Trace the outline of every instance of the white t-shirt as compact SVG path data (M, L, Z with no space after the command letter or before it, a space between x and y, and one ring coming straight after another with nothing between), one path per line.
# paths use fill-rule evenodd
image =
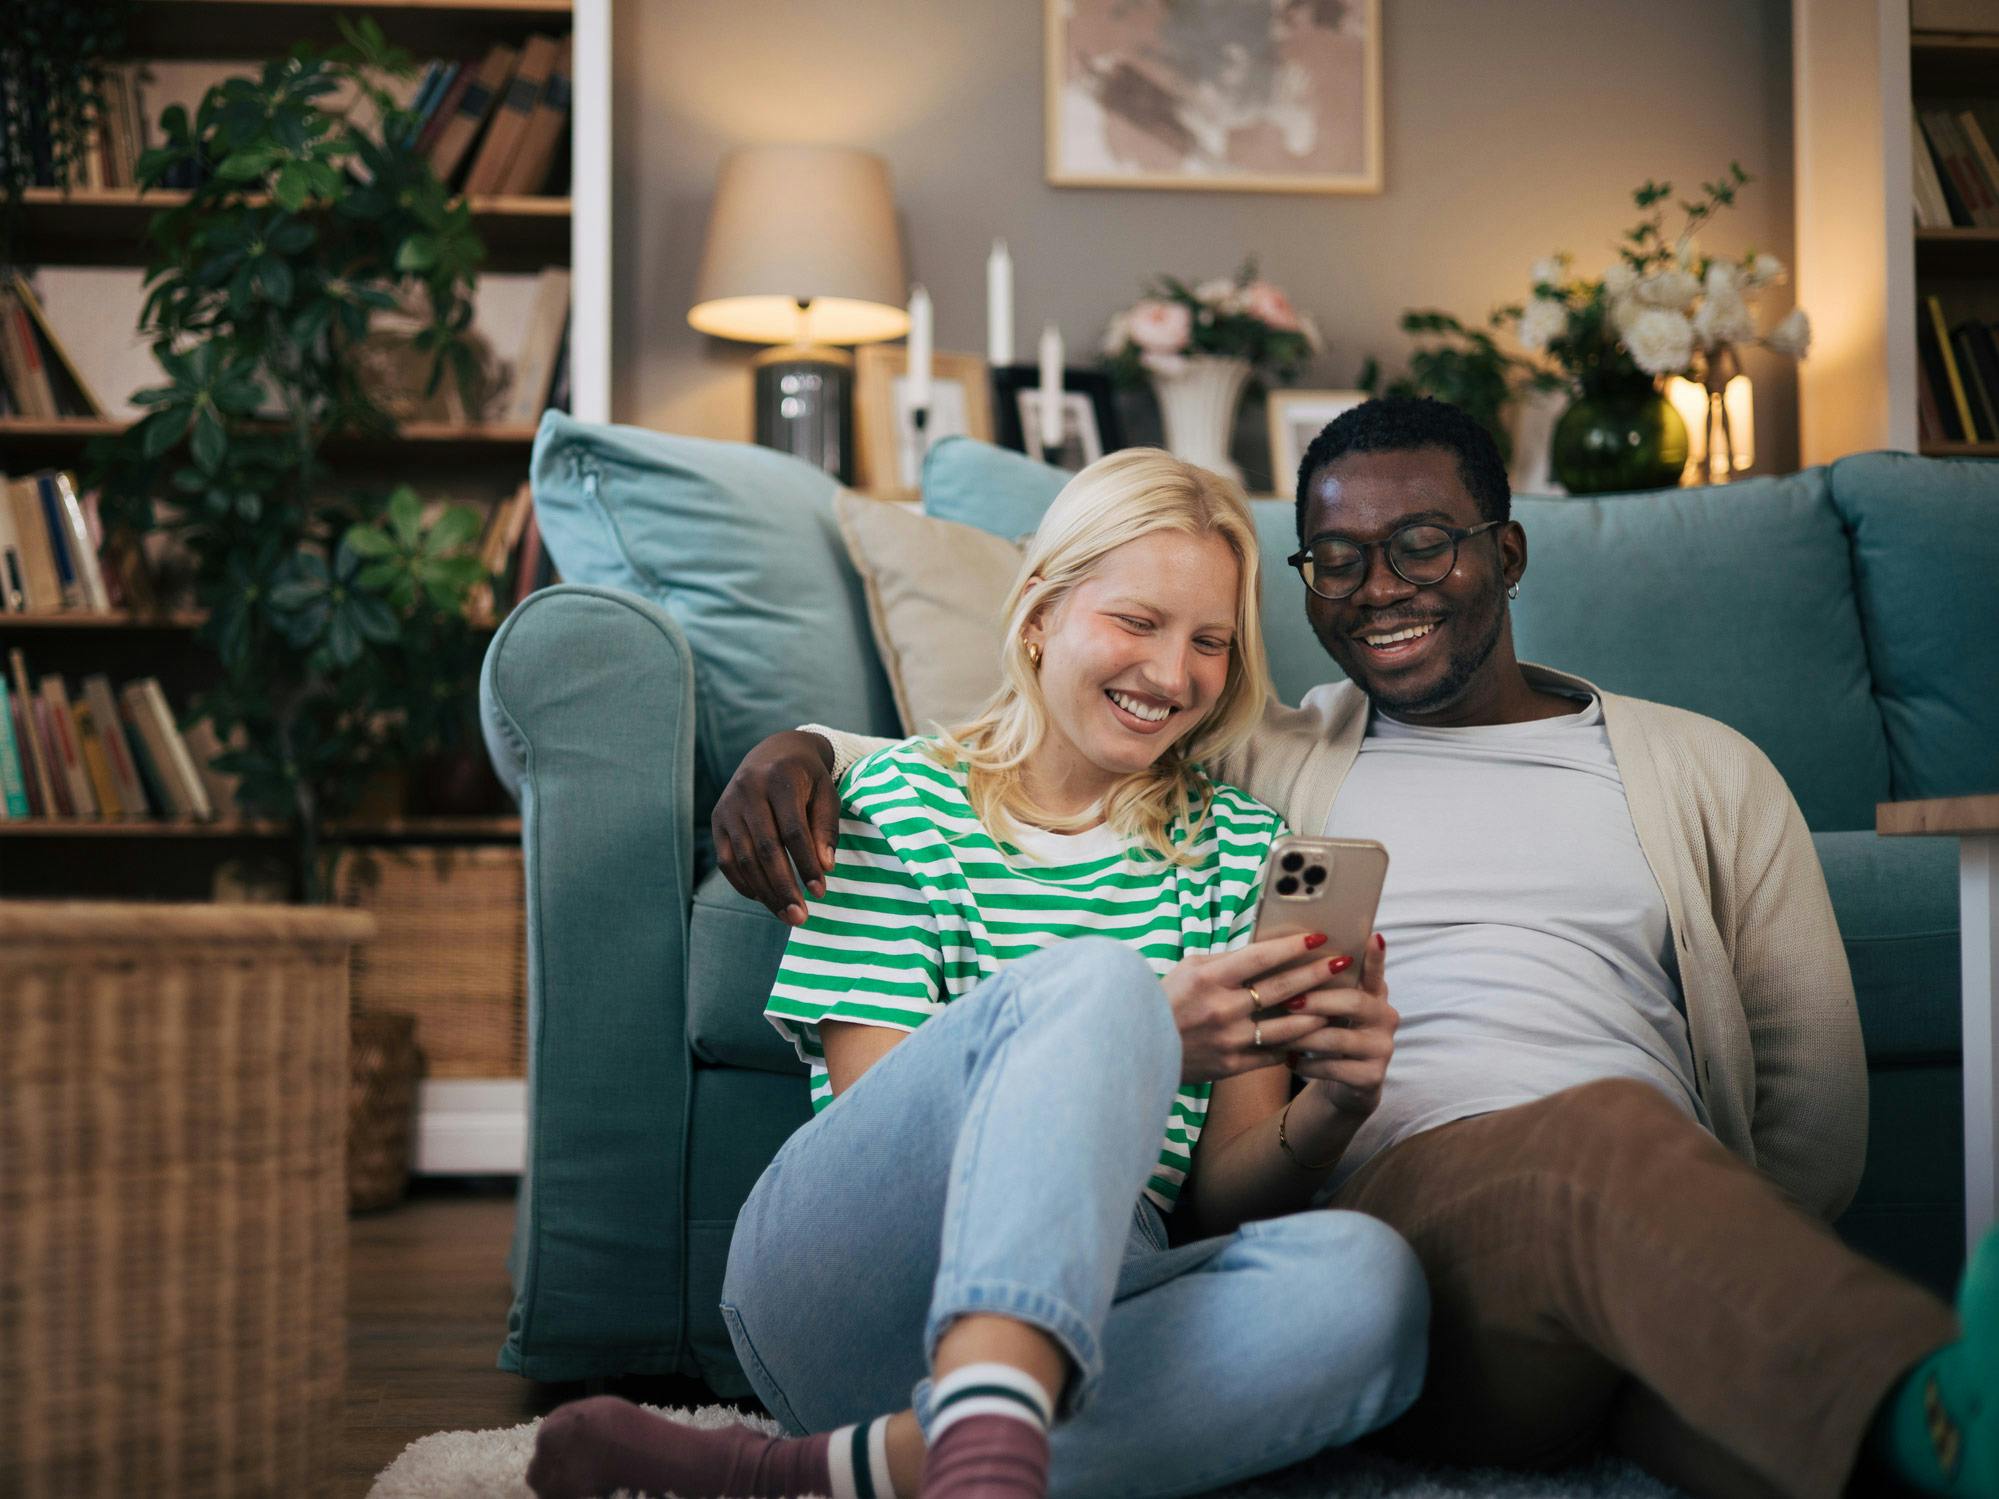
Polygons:
M1359 1131L1330 1184L1336 1187L1382 1148L1443 1123L1532 1101L1593 1080L1624 1077L1653 1083L1706 1128L1710 1123L1700 1102L1664 899L1640 846L1597 700L1572 715L1527 723L1448 729L1409 726L1376 712L1328 821L1327 836L1378 839L1391 856L1376 927L1387 941L1386 981L1402 1023L1379 1107Z

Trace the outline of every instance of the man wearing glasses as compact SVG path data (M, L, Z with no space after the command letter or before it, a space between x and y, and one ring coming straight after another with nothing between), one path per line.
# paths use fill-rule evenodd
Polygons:
M1858 1185L1866 1131L1866 1076L1850 975L1810 836L1787 786L1759 750L1723 724L1516 660L1507 605L1527 570L1528 549L1496 446L1465 413L1436 401L1384 399L1345 412L1312 442L1298 476L1299 572L1312 629L1348 680L1315 689L1297 709L1273 703L1255 737L1218 775L1280 810L1296 830L1384 842L1392 861L1378 916L1401 1025L1388 1086L1330 1179L1325 1204L1375 1214L1409 1239L1432 1282L1431 1363L1426 1393L1388 1436L1415 1460L1552 1466L1603 1440L1698 1494L1823 1496L1880 1490L1888 1473L1930 1493L1999 1494L1999 1238L1981 1245L1960 1298L1965 1333L1938 1299L1848 1250L1825 1227ZM764 742L736 773L714 816L735 847L789 849L729 878L781 916L804 905L790 866L815 881L834 830L813 825L811 809L836 807L825 779L877 741L789 733Z

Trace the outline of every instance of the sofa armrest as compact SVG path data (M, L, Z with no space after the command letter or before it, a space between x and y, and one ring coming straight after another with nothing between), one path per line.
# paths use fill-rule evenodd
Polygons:
M684 1328L684 1144L690 1085L685 1009L693 839L694 673L688 642L666 612L635 596L600 587L560 586L534 594L503 623L487 651L479 684L482 724L492 762L520 805L525 867L528 980L528 1131L511 1266L516 1295L499 1366L545 1381L690 1370Z

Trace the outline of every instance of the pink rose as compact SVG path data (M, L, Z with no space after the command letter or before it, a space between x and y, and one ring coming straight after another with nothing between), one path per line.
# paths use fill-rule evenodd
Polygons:
M1192 331L1191 313L1184 304L1148 298L1136 304L1128 315L1128 327L1131 338L1141 349L1149 353L1176 354L1186 348Z
M1301 331L1299 316L1286 294L1274 284L1259 280L1249 285L1243 292L1246 311L1276 331L1291 332Z

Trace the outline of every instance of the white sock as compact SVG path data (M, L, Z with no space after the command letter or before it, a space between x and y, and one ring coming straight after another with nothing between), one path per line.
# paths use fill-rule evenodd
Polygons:
M834 1430L829 1439L828 1462L832 1499L899 1499L891 1477L885 1435L890 1417L882 1415L864 1427L852 1425Z
M1034 1377L1012 1366L997 1361L966 1365L935 1381L931 1393L932 1420L926 1437L933 1446L953 1424L970 1416L996 1415L1015 1419L1046 1432L1053 1420L1054 1400Z

